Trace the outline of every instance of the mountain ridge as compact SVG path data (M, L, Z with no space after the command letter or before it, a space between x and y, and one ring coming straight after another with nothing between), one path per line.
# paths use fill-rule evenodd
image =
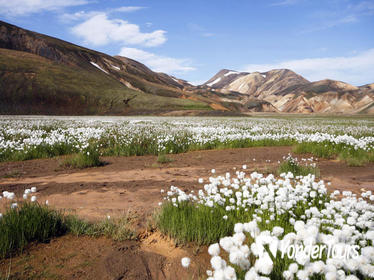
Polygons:
M265 72L240 72L224 68L202 85L194 86L186 81L167 74L154 72L145 65L130 58L119 56L112 56L73 44L56 38L31 31L0 21L0 114L114 114L118 115L139 114L171 114L175 112L188 111L188 114L222 114L218 112L237 114L247 114L255 112L290 113L357 113L374 114L374 83L356 87L339 81L327 80L311 82L289 69L276 69Z
M344 82L327 79L311 82L289 69L275 69L264 72L239 72L231 70L223 69L202 85L202 87L209 88L213 88L215 92L223 94L233 94L238 93L242 95L242 100L244 103L252 100L267 102L273 106L268 108L272 112L275 108L277 112L293 113L348 113L352 114L357 113L374 113L374 84L369 84L357 87ZM236 74L227 80L228 71Z

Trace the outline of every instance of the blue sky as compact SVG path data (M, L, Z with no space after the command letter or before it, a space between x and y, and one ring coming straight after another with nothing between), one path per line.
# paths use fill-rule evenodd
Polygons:
M187 1L167 0L105 0L0 0L0 19L28 29L53 36L112 55L119 54L133 58L144 63L153 70L165 72L198 84L207 80L222 68L244 71L265 71L275 68L288 68L297 72L312 81L328 78L340 80L358 85L374 82L374 0L253 0L218 0L212 1L191 0Z

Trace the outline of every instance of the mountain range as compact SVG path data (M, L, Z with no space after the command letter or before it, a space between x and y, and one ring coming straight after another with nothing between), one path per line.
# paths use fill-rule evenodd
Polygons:
M38 114L61 115L129 115L134 114L177 115L206 115L247 114L255 112L294 113L359 114L374 114L374 83L358 87L340 81L326 80L311 82L290 70L284 69L249 73L223 69L202 85L194 86L184 80L162 73L156 73L143 64L129 58L118 56L112 56L85 48L62 40L31 31L0 21L0 114Z

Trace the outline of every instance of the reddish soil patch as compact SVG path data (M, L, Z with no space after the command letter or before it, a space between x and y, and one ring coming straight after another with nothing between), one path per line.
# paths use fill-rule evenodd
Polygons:
M162 199L159 189L168 189L172 184L188 191L201 188L197 181L200 177L206 180L211 174L211 169L216 169L216 174L223 174L228 171L234 172L233 168L240 168L245 163L248 167L248 172L255 171L266 173L274 172L278 166L278 162L291 151L291 147L263 147L255 148L199 151L167 156L173 161L166 164L157 163L157 156L125 157L108 157L103 159L110 164L102 167L85 169L64 169L59 166L60 159L48 159L6 163L0 163L0 191L15 191L19 197L25 188L36 186L38 190L37 195L40 202L48 200L51 206L76 213L80 216L93 220L102 219L108 215L116 216L128 211L135 215L137 232L144 232L147 219ZM53 240L51 243L34 246L25 253L13 259L11 267L9 259L0 263L0 276L4 275L10 265L13 279L176 279L196 279L199 272L203 274L208 264L208 257L200 253L195 256L199 248L176 248L172 242L164 239L158 235L153 234L139 241L116 243L103 238L98 239L67 236ZM331 182L330 189L351 190L359 194L362 188L374 190L374 164L369 164L363 167L350 167L339 161L318 160L317 165L321 172L321 179ZM183 270L180 264L180 259L183 255L198 259L190 270Z
M206 253L194 256L196 249L187 247L181 248L177 247L169 240L155 233L146 237L140 242L134 241L114 242L105 238L76 237L69 235L54 239L50 243L33 245L24 253L14 258L0 261L0 276L6 277L10 271L10 279L98 279L103 280L126 279L146 280L153 279L196 279L206 271L201 266L208 266L209 259ZM192 260L191 266L187 269L182 268L180 264L181 257L189 256Z

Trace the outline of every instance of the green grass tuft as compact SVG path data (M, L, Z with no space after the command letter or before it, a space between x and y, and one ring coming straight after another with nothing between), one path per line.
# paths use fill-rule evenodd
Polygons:
M85 235L93 237L105 236L112 239L116 241L132 240L136 239L136 233L131 227L130 222L130 218L127 216L115 219L112 218L108 218L98 223L94 223L86 221L81 219L76 216L67 216L65 221L69 232L76 236L80 236Z
M98 150L94 148L90 148L86 150L78 153L67 158L62 164L62 166L73 168L78 168L82 169L85 168L102 166L106 163L100 160L100 154Z
M292 173L296 176L305 176L309 174L312 174L319 178L320 174L320 170L316 166L310 165L302 165L295 160L294 158L290 157L288 157L285 161L281 163L277 171L278 174L291 172Z
M293 148L293 152L299 154L311 154L320 158L327 158L325 159L337 158L342 161L344 161L350 166L362 166L369 162L374 162L374 152L361 149L356 149L352 147L342 144L334 144L325 142L319 143L312 142L310 143L302 143L298 144Z
M165 234L175 239L176 241L181 243L194 241L200 244L212 244L220 238L231 234L235 223L237 219L231 218L225 221L222 217L228 213L222 207L213 207L213 208L202 205L197 205L190 203L183 203L178 207L174 207L172 203L168 202L162 206L159 214L156 217L156 223L158 228ZM246 214L242 217L238 215L237 218L244 221L249 218Z
M159 154L157 160L157 162L162 164L167 163L169 163L173 161L173 159L169 157L165 154Z
M7 210L7 211L0 220L0 259L9 256L13 253L21 252L29 243L34 241L43 242L47 242L53 237L62 235L68 230L63 221L63 216L58 212L50 209L46 206L43 206L36 203L25 203L16 208Z
M8 257L23 251L28 244L32 242L48 242L51 238L60 236L69 233L78 236L85 235L93 237L105 236L117 241L130 240L136 239L137 235L131 226L130 219L128 215L115 219L106 219L97 223L88 222L71 215L65 216L59 211L54 210L45 205L41 205L37 203L31 203L28 202L20 204L17 208L8 208L0 220L0 259Z

